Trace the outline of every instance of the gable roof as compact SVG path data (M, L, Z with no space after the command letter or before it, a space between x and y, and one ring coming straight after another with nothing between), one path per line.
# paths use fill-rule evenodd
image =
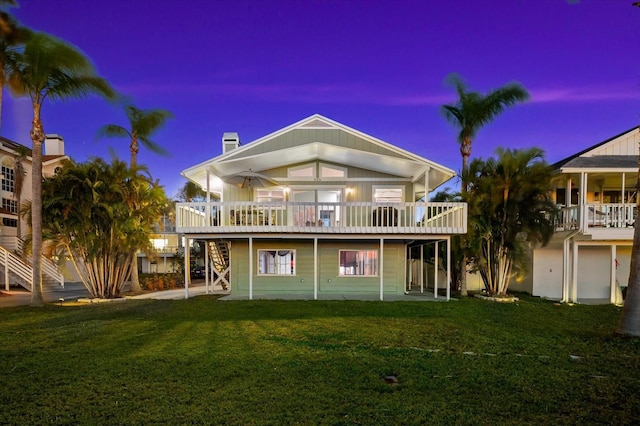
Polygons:
M640 140L640 127L637 126L587 148L571 156L552 164L552 169L561 172L566 172L570 169L580 169L584 170L591 169L615 169L619 170L626 169L638 170L638 143Z
M231 175L248 170L259 172L264 170L317 160L347 165L414 180L429 170L429 178L430 186L436 187L455 175L454 171L434 162L318 114L311 116L223 154L184 170L181 175L206 188L206 173L219 177Z

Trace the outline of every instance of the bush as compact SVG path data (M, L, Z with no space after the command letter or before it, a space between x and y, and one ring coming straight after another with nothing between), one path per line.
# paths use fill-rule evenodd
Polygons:
M174 289L179 288L184 288L184 278L181 274L175 273L167 273L163 274L159 273L153 273L151 274L140 274L139 277L141 288L148 291L157 291Z

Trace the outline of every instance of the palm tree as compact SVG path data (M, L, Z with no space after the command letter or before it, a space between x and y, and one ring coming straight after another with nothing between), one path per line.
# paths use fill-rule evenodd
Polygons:
M543 157L543 152L536 148L518 150L496 149L497 158L491 158L485 161L478 159L472 161L465 177L468 183L469 225L467 253L472 260L475 268L480 272L487 291L490 295L505 296L512 276L526 273L526 254L530 244L546 244L554 233L553 221L555 209L554 201L549 197L551 172Z
M0 0L0 128L2 119L2 109L3 91L6 81L6 69L9 58L16 49L25 42L31 33L30 30L20 25L11 14L6 11L7 7L16 7L17 3L13 0Z
M166 155L167 153L162 147L151 140L150 137L165 124L168 119L174 116L168 111L160 109L142 110L132 105L128 105L124 108L129 122L129 129L118 125L113 124L105 125L99 129L98 135L102 137L118 137L130 139L130 150L131 154L130 167L137 167L137 155L139 151L139 141L144 146L153 152Z
M478 92L469 91L460 77L456 74L451 74L446 78L447 82L455 88L458 98L455 104L446 104L441 107L441 111L447 120L459 129L458 140L460 144L460 151L462 158L462 168L461 193L462 197L466 202L467 185L465 174L468 168L469 160L471 154L472 142L480 128L494 120L507 106L511 106L518 102L523 102L529 98L528 92L520 85L516 83L511 83L489 92L485 95ZM467 296L466 276L464 272L461 277L461 295ZM466 268L466 259L462 258L463 268Z
M132 105L128 105L124 107L129 123L129 129L115 124L109 124L102 127L98 130L98 136L105 137L123 137L130 140L130 150L131 154L130 165L131 169L137 167L137 155L139 151L139 142L152 151L161 154L167 154L167 152L159 145L151 140L150 137L165 124L168 119L173 117L170 112L162 109L142 110ZM132 291L136 292L141 290L139 282L138 271L138 261L137 256L134 256L131 280Z
M143 168L129 168L125 162L115 159L109 164L100 158L81 164L68 163L58 174L44 180L43 187L43 211L47 218L43 231L45 238L53 243L56 253L62 258L69 258L85 286L93 297L110 298L119 296L125 281L130 276L134 257L138 249L151 250L150 237L153 226L166 210L168 202L163 189L148 176L148 171Z
M9 80L12 91L19 96L30 96L33 109L33 119L30 134L33 145L32 150L32 206L31 213L33 269L32 306L43 306L41 265L42 243L42 146L45 136L41 119L41 109L46 99L57 100L86 97L92 94L96 94L111 98L115 98L115 93L108 83L97 75L94 67L88 58L76 47L46 33L34 32L27 41L22 52L13 52L9 62Z
M631 255L630 272L628 283L626 296L623 309L616 332L623 335L640 336L640 220L636 219L634 225L634 235ZM640 156L638 162L638 178L636 188L637 193L640 193ZM631 4L636 7L640 7L640 2L637 1ZM639 199L636 210L640 210L640 201Z
M206 201L206 192L196 184L191 181L186 181L183 187L179 189L178 194L176 194L176 198L180 201L186 202L199 201Z

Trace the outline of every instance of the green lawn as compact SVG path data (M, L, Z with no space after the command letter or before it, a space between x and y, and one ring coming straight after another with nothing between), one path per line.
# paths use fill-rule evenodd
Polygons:
M4 369L0 377L0 424L425 424L535 424L636 423L640 405L640 340L612 337L621 309L611 306L567 306L527 297L512 306L470 299L445 303L336 301L332 302L279 301L221 302L214 297L201 297L183 301L132 301L76 307L61 306L6 308L0 310L0 358ZM400 383L389 385L380 378L394 374Z

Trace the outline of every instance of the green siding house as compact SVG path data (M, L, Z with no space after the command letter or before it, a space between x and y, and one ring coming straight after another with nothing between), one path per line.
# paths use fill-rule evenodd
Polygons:
M184 234L188 243L193 240L205 241L206 283L227 288L232 295L249 299L272 297L314 299L361 298L374 296L382 300L412 294L449 298L450 264L450 236L466 232L467 207L465 203L428 202L429 193L455 175L453 170L317 114L242 146L237 133L223 133L222 154L184 170L182 175L203 188L208 195L206 202L178 203L176 209L176 229ZM187 250L185 265L190 265Z

